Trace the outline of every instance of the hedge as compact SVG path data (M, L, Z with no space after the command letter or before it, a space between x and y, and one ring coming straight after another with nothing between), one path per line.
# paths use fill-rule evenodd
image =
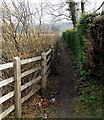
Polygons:
M63 37L69 47L72 51L76 57L80 70L80 74L84 76L89 75L90 70L86 69L85 63L87 58L87 56L85 52L85 47L88 41L87 34L88 30L95 24L92 24L94 20L95 17L99 15L100 14L96 14L96 13L94 14L85 14L80 18L79 22L74 29L70 30L67 30L63 32Z

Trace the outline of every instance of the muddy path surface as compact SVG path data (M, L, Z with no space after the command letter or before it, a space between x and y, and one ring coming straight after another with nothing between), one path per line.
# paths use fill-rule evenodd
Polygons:
M75 95L74 90L74 81L79 78L76 75L75 70L76 68L74 64L77 64L74 61L74 59L71 52L69 50L65 45L65 44L61 39L60 46L60 51L59 62L57 70L59 77L59 90L58 105L57 103L58 110L55 116L53 117L58 118L70 118L74 117L73 114L74 111L72 109L72 102Z
M23 113L23 118L54 118L74 118L73 113L75 112L73 108L73 101L75 97L75 89L74 91L75 82L78 78L76 71L77 67L75 66L77 65L74 58L72 53L62 40L60 40L59 43L56 58L52 65L52 66L54 65L53 70L51 73L49 78L48 79L47 87L46 92L41 94L40 92L39 92L30 99L24 104L22 109ZM53 102L51 101L56 100Z

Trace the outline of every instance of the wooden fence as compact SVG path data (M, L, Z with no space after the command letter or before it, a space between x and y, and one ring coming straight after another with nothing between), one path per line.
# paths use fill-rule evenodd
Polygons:
M14 82L14 91L12 91L5 95L0 97L0 106L2 106L2 102L3 103L13 97L14 97L15 104L11 106L7 109L4 111L0 113L0 119L4 118L13 111L15 110L16 118L21 118L22 110L21 111L22 103L23 103L35 93L41 89L39 88L44 88L45 90L47 83L47 78L49 74L49 69L51 62L51 48L48 52L40 54L42 55L40 56L28 59L22 60L21 61L19 57L15 57L13 62L8 63L4 64L0 64L0 71L5 70L3 69L13 68L14 72L14 73L13 77L11 77L7 79L0 81L0 88L2 88L2 87L7 85L13 82ZM33 62L37 62L40 61L42 62L42 65L37 67L33 69L31 69L22 73L21 72L21 65L22 65ZM36 72L40 70L42 70L41 74L38 75L38 77L34 77L36 78L32 80L23 85L21 85L21 78L22 78L28 75ZM30 91L26 96L22 98L21 96L21 92L33 84L35 83L36 83L36 84L35 88ZM41 85L38 85L38 82L41 82Z

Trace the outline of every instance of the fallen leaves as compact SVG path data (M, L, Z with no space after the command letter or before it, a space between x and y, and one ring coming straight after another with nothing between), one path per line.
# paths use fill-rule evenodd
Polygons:
M56 103L56 102L55 98L50 99L44 98L40 97L42 96L37 95L34 99L31 99L28 103L28 105L24 106L26 110L26 113L23 114L28 114L28 115L32 117L30 118L34 117L33 118L39 117L48 118L50 115L50 111L52 110L50 110Z

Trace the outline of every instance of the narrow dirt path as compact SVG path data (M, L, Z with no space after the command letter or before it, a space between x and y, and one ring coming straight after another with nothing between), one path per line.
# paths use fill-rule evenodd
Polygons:
M57 114L56 114L55 118L72 118L72 114L71 103L72 100L74 95L73 91L74 85L74 80L77 79L78 79L75 75L74 69L73 65L74 63L73 59L70 54L72 53L68 50L66 48L63 42L61 40L60 47L61 47L60 54L60 58L59 56L60 61L58 71L60 77L59 86L60 93L59 98L59 102L57 106L58 108Z
M53 68L54 71L53 72L49 79L49 81L48 86L46 94L40 95L39 94L32 98L27 103L24 108L25 109L24 113L24 117L26 115L29 117L27 118L32 118L37 117L35 118L41 117L45 118L47 115L47 118L74 118L73 113L74 113L73 106L73 100L75 96L75 93L74 88L75 82L78 78L78 76L76 76L76 65L73 55L70 51L71 50L67 49L63 41L61 39L59 43L58 55L55 62L56 67L55 69ZM55 98L55 102L51 102L52 98ZM43 102L40 101L43 100ZM40 105L42 106L39 106Z

